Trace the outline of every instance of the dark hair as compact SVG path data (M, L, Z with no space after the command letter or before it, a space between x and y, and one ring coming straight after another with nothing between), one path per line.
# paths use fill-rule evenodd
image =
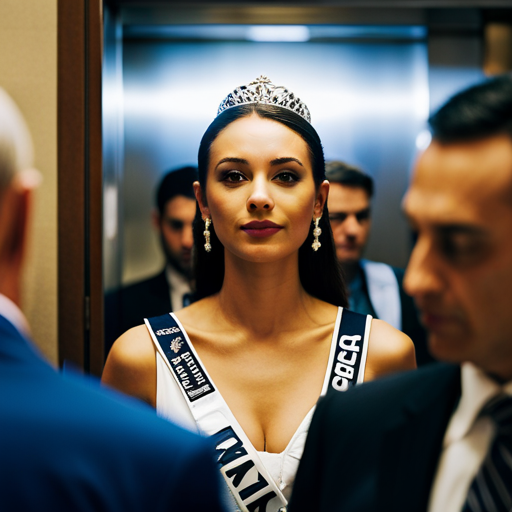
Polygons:
M218 115L205 132L200 144L198 158L199 180L203 191L205 192L210 149L212 144L221 131L234 121L255 113L262 118L279 122L291 129L304 139L309 148L315 184L318 188L325 178L325 165L322 146L319 136L312 126L300 116L292 111L281 107L263 104L246 104L229 108ZM348 305L347 295L338 264L326 204L319 224L322 231L320 239L322 246L316 253L311 247L314 239L311 229L307 238L299 250L299 274L302 286L309 294L327 302L344 307ZM210 226L212 251L208 253L204 250L204 224L198 207L194 224L194 268L196 280L196 300L212 295L221 289L224 277L224 248L216 235L214 225Z
M355 188L360 188L366 191L366 192L370 198L372 197L374 188L372 177L362 171L358 168L341 161L330 161L326 163L326 177L330 182Z
M429 124L434 138L442 143L468 142L501 134L506 134L512 138L512 75L503 75L485 81L456 94L429 119Z
M159 214L162 215L164 211L165 205L168 201L179 195L189 198L195 199L193 184L198 178L197 168L193 166L187 166L168 171L161 180L156 191L155 201Z

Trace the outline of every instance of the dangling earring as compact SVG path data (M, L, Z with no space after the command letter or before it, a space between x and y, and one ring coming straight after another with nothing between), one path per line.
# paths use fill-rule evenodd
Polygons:
M319 222L321 217L319 217L314 220L314 224L315 226L313 230L314 241L312 245L312 247L315 252L321 247L321 243L319 241L319 236L321 235L322 231L320 227L319 226Z
M204 247L206 252L211 252L212 247L210 243L210 233L209 228L211 224L211 220L210 218L206 218L205 220L204 218L205 225L205 229L203 233L203 234L205 238L205 242Z

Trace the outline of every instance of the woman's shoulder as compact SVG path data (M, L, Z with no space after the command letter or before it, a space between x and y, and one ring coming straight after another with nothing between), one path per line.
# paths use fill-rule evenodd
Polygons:
M116 340L109 352L102 376L102 382L107 385L123 392L141 399L153 405L154 399L154 386L156 371L155 349L148 331L145 325L139 325L127 331Z
M369 338L367 366L365 376L365 380L370 380L384 375L412 369L416 368L415 350L412 340L405 334L384 321L373 318Z
M111 358L121 360L130 365L135 364L142 359L143 360L148 357L153 357L154 351L152 340L145 324L143 324L132 328L125 332L116 340L111 349L107 361Z
M191 304L175 313L173 314L179 321L187 332L187 333L191 330L207 330L219 322L219 307L216 294L200 300Z

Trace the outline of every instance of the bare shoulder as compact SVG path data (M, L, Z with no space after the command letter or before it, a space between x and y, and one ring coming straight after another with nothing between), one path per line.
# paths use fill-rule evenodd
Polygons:
M107 385L144 401L153 406L156 404L156 368L155 349L148 331L145 325L140 325L127 331L115 341L109 353L102 376L102 382Z
M214 295L202 299L178 311L175 315L188 333L190 334L196 331L210 331L218 327L221 321L222 317L216 295Z
M367 365L365 373L365 380L371 380L384 375L416 368L415 350L413 342L407 335L381 320L373 319L372 321L369 340Z

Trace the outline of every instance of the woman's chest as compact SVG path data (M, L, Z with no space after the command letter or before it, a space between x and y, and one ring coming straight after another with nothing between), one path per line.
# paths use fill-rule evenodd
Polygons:
M278 453L285 449L307 414L316 403L322 391L326 375L330 349L330 335L324 340L318 341L313 348L299 342L296 346L281 350L277 344L237 351L219 353L197 350L212 380L233 414L257 450Z

